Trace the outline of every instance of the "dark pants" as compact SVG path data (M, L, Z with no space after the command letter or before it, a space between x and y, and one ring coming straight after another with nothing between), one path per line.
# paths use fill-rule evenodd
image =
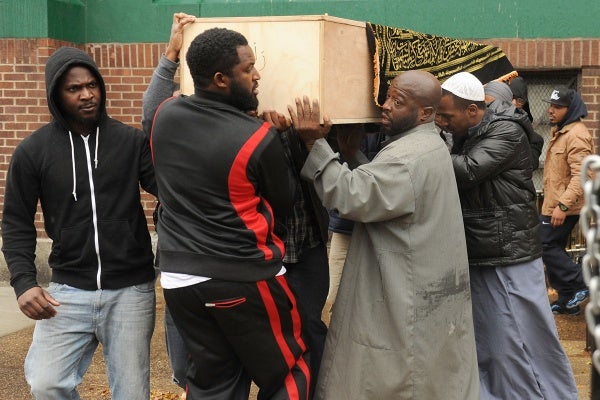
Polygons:
M310 380L309 354L303 336L303 321L299 313L297 301L284 275L257 282L225 282L214 279L194 285L175 289L164 289L165 300L180 334L183 338L191 358L188 364L186 379L188 400L248 400L251 380L259 387L258 400L281 400L306 399Z
M546 269L550 286L558 292L558 302L564 305L578 291L586 287L583 277L581 264L575 263L565 250L570 234L572 230L578 222L579 215L567 216L563 224L557 227L552 227L550 223L551 216L540 215L541 226L542 256Z
M326 300L329 288L329 272L326 245L320 245L310 249L303 249L300 263L283 263L287 270L286 276L290 285L296 296L306 317L306 334L311 356L311 373L312 379L310 392L312 397L317 379L327 333L327 327L321 318L322 313Z

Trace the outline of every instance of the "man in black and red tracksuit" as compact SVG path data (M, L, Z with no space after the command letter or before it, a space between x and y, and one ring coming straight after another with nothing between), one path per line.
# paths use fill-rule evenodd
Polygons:
M282 260L285 249L277 224L293 206L294 192L290 172L277 131L269 124L246 113L256 109L259 74L254 65L255 57L244 36L232 30L213 28L197 36L189 47L186 58L194 83L195 95L175 97L164 102L157 111L152 129L152 147L161 206L157 224L158 240L161 257L161 282L168 307L191 355L187 371L187 399L248 399L251 380L260 388L258 399L306 399L310 380L308 352L302 334L304 329L296 300L286 281Z

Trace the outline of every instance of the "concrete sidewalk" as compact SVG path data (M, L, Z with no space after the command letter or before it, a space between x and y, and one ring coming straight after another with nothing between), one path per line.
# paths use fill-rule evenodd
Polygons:
M4 336L9 334L34 325L35 321L28 318L21 312L18 306L13 288L7 284L0 282L0 315L2 316L0 319L0 337Z
M0 251L0 337L2 337L25 328L35 325L35 321L28 318L21 312L18 306L13 288L9 285L10 275L3 255ZM36 256L35 260L37 273L37 280L40 285L47 286L50 279L51 273L50 269L47 264L48 255L51 249L51 241L48 239L38 239L36 250ZM0 236L0 248L3 240Z

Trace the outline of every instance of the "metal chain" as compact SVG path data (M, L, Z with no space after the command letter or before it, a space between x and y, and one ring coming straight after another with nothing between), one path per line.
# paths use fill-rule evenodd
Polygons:
M588 286L590 291L590 300L586 307L585 312L587 326L594 339L595 349L592 359L596 371L600 373L600 276L599 272L600 260L600 231L598 222L600 221L600 206L599 202L600 186L600 155L589 155L582 161L581 178L585 202L580 214L580 225L586 241L586 252L583 258L582 267L585 282Z

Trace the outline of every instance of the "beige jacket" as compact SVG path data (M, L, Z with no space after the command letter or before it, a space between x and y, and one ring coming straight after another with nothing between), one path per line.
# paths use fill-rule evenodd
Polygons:
M542 209L542 215L551 216L559 201L568 207L567 215L578 215L583 205L583 190L581 184L580 177L582 160L587 156L595 153L594 140L583 122L577 121L565 126L559 131L556 126L551 129L552 136L547 149L543 177L544 199Z

